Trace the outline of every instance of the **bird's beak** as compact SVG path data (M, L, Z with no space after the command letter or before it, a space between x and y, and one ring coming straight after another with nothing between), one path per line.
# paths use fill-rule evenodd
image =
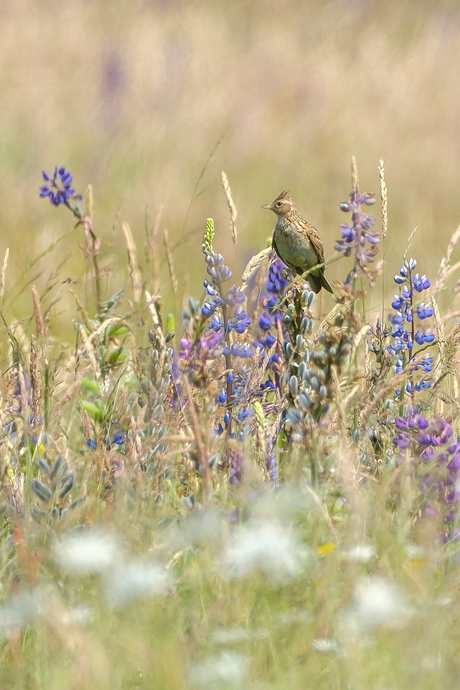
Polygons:
M262 209L266 209L271 210L272 206L271 204L266 204L261 206Z

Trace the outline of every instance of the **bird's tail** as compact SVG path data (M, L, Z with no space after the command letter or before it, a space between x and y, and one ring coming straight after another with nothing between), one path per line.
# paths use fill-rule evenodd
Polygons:
M333 294L333 290L331 286L323 272L318 273L320 274L314 275L311 272L307 277L307 278L311 288L316 294L320 292L321 288L323 288L327 291Z
M320 279L321 287L322 287L327 291L333 294L333 290L329 282L323 272L320 275Z

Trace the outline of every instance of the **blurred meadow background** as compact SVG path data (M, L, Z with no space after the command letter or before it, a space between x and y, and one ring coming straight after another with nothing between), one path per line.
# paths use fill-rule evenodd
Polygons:
M393 275L412 229L419 227L412 244L428 272L436 269L460 216L458 180L460 101L457 68L460 50L458 2L418 2L332 0L327 2L192 2L142 0L105 2L24 0L2 5L0 28L0 85L3 104L0 115L0 195L3 231L0 253L10 248L7 286L18 280L25 266L70 226L37 197L41 171L63 165L72 171L77 190L83 193L88 183L94 186L95 233L101 238L107 268L117 271L117 284L128 276L114 259L126 256L120 223L128 222L141 254L146 232L162 209L159 242L166 227L173 247L179 282L178 295L172 295L165 260L160 268L165 300L178 313L185 282L194 293L202 283L193 269L200 258L200 239L205 218L213 215L219 230L219 248L239 275L250 255L264 247L275 220L259 208L288 188L304 216L320 230L328 256L332 256L341 216L337 203L348 196L350 158L357 156L363 189L378 191L377 160L384 157L391 202L386 258L389 276ZM83 264L77 231L34 267L43 287L53 267L67 257L64 273L72 279L81 274ZM220 170L226 171L238 211L239 250L231 248L226 203L220 180ZM31 301L25 294L10 313L16 316L30 313ZM343 276L346 269L340 262L329 269L332 279ZM55 313L72 305L64 291ZM67 312L61 319L62 328L68 325Z
M452 688L458 684L460 631L458 618L460 510L458 259L460 127L460 5L457 1L299 0L183 0L18 0L0 5L0 288L1 335L0 460L0 688L42 690L181 690L185 688L370 690ZM350 255L326 266L335 297L289 284L279 261L259 266L248 314L240 285L244 266L270 242L276 218L260 208L288 188L303 216L318 228L329 260L347 222ZM56 165L71 171L77 194L92 186L92 208L82 199L83 222L39 197L43 169L52 175ZM384 159L389 212L386 239L376 244L368 209L381 233L379 159ZM226 172L236 209L238 242L233 242L221 171ZM351 185L351 157L357 160L361 193ZM375 286L365 275L384 259ZM373 247L375 262L362 259Z

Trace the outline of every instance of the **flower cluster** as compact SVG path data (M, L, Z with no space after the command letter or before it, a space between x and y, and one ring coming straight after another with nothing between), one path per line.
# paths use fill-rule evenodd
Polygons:
M453 436L452 425L440 416L428 421L426 416L411 408L407 417L398 417L395 422L398 433L394 440L394 444L401 450L411 449L411 457L416 458L417 466L421 473L420 480L420 487L426 501L424 511L426 515L439 515L441 510L444 519L446 539L458 538L460 534L460 529L454 526L460 495L458 485L460 473L460 443Z
M278 323L282 321L283 314L280 308L280 302L284 295L289 282L285 275L285 265L278 257L270 266L268 274L267 285L267 290L268 296L262 298L260 303L262 309L257 322L260 332L258 336L254 341L255 346L263 349L267 354L272 349L277 340ZM274 374L275 380L279 382L280 374L280 358L279 353L271 351L267 369ZM261 385L262 390L275 389L277 386L270 373Z
M361 210L361 205L371 205L375 203L375 199L374 195L364 192L360 192L357 187L350 195L350 202L342 202L340 205L341 210L345 212L351 212L351 222L347 223L341 225L341 239L336 242L336 250L340 252L347 257L354 253L355 261L355 275L358 268L367 274L367 266L374 261L378 250L377 246L380 240L380 235L373 231L375 224L375 219L371 216Z
M241 344L237 341L230 342L230 335L234 330L237 335L243 335L249 328L252 322L243 306L247 296L234 284L225 294L223 290L223 283L232 278L232 270L224 263L224 257L213 250L212 243L214 232L214 222L208 218L202 246L207 266L207 272L212 281L204 280L204 286L209 298L204 302L201 312L205 319L212 317L211 327L215 332L223 334L224 346L224 355L231 354L238 357L249 358L254 355L254 350L246 343Z
M209 328L194 339L186 334L182 337L180 342L181 346L180 350L179 357L189 372L203 372L209 361L214 359L223 354L223 341L224 335L220 327L212 324Z
M232 416L242 422L254 413L247 403L248 396L244 394L247 375L244 363L235 368L235 357L243 361L253 358L255 351L251 343L241 338L247 333L252 323L245 307L246 296L241 289L233 285L226 291L222 285L232 278L232 272L226 264L222 255L214 251L212 244L215 230L213 220L208 218L202 245L209 278L203 282L207 295L200 310L196 304L189 305L189 309L183 316L187 330L181 341L180 358L185 369L193 374L192 379L196 385L210 384L209 389L215 396L214 405L226 407L222 419L226 429L231 429ZM224 427L219 421L215 429L218 434L223 433ZM218 359L221 355L225 358L223 370ZM210 361L214 361L214 366L210 366Z
M57 206L62 204L69 206L71 200L77 201L82 200L82 196L76 194L75 190L72 184L73 179L71 173L67 171L64 167L56 167L52 176L44 171L42 173L44 181L48 183L40 188L40 197L49 198L51 204Z
M417 354L414 350L414 344L421 346L428 346L434 342L435 337L430 328L423 328L416 325L416 321L420 322L430 318L434 315L434 310L430 302L417 302L417 296L430 288L431 283L428 277L414 272L417 266L417 261L411 258L405 261L399 272L394 278L396 284L402 286L402 291L400 295L395 295L391 306L396 312L390 316L390 321L393 327L392 332L392 341L386 350L397 355L395 369L397 373L401 373L407 365L411 363L411 371L421 370L426 373L431 373L433 366L433 357L429 355L425 356L414 367L412 363ZM424 378L415 384L410 380L405 388L409 393L431 387L432 383L431 379Z
M99 438L99 443L104 446L109 450L114 449L112 448L122 446L125 442L127 436L126 432L118 432L111 438L107 435L101 435ZM98 449L98 441L94 438L88 438L87 441L87 446L93 449Z

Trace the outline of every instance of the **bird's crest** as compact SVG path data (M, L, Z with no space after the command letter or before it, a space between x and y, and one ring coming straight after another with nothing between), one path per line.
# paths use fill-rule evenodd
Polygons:
M286 200L292 201L291 197L289 195L289 191L287 190L285 190L281 192L281 194L274 200L276 201L285 199Z

